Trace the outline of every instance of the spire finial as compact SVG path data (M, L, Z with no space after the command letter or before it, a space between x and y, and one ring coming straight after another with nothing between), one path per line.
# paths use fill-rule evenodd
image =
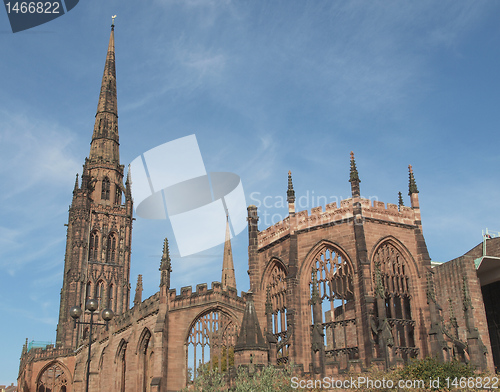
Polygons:
M350 178L349 182L361 182L359 178L359 175L356 166L355 159L353 151L351 151L350 154Z
M409 191L408 195L411 195L415 193L419 193L415 180L413 172L412 165L410 165L408 166L409 170Z
M398 192L398 210L401 210L401 207L405 205L404 204L402 196L402 192Z
M78 188L79 182L79 176L77 172L76 177L74 189L75 192Z
M170 280L170 273L172 272L171 265L171 260L169 252L168 240L166 237L164 240L163 251L163 253L159 270L161 271L161 275L160 286L167 286L167 290L169 288Z
M114 23L115 19L117 16L118 15L113 15L112 18L112 24L111 26L113 32L114 30Z
M288 180L287 199L288 203L294 203L295 201L295 193L293 188L293 184L292 179L291 172L289 169L288 176Z
M354 155L353 151L351 151L350 156L350 177L349 182L351 182L351 187L352 197L359 197L360 195L360 189L359 185L360 181L358 172L356 166Z

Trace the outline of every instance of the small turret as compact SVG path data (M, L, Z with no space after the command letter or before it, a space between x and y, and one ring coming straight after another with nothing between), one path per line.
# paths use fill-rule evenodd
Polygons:
M241 326L234 350L235 354L235 366L252 364L259 365L267 365L268 361L268 347L261 330L258 319L253 300L253 294L250 290L246 295L246 304Z

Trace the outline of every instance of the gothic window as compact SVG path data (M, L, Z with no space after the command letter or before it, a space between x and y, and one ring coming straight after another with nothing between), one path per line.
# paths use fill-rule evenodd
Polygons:
M115 200L115 204L120 205L122 204L122 192L118 184L116 186Z
M288 352L289 346L287 336L286 298L286 281L285 283L286 272L282 265L278 263L275 263L271 270L269 282L266 287L267 299L267 305L266 309L267 317L267 327L277 340L277 364L283 364L288 362Z
M187 362L188 366L192 371L191 375L195 378L203 368L208 369L217 369L220 371L226 371L229 367L234 366L234 347L237 338L238 328L228 315L219 310L213 310L199 317L192 326L186 342L187 348ZM189 372L185 375L188 383L192 381Z
M108 303L107 308L112 309L110 310L114 311L114 288L113 284L110 284L108 290Z
M91 299L92 297L92 285L90 281L87 283L86 290L86 299Z
M106 253L106 262L111 263L115 263L116 261L116 242L117 244L116 235L113 233L108 236L107 250Z
M68 384L68 377L65 372L61 365L57 363L53 363L46 368L38 379L36 392L55 392L66 391L66 387Z
M411 302L410 281L408 265L402 253L394 246L390 243L386 242L379 247L374 256L374 281L377 286L377 269L380 273L379 284L383 287L378 290L384 294L385 315L379 315L378 309L376 309L377 317L386 317L391 329L392 337L394 341L394 353L400 355L406 361L408 356L413 357L417 355L415 347L415 339L414 334L415 322L412 318Z
M126 378L126 354L127 344L123 339L119 345L117 354L118 378L118 387L116 390L120 392L125 392Z
M324 334L323 338L316 336L317 342L313 341L318 351L323 343L326 356L340 362L343 367L347 366L347 360L359 358L358 347L353 282L353 271L345 256L338 250L332 247L325 247L316 254L312 266L309 284L311 299L311 324L312 339L315 340L315 324L319 324L319 332Z
M101 199L104 200L109 200L110 198L110 182L108 178L109 177L105 177L102 182Z
M96 298L99 304L99 308L102 308L104 293L104 283L103 281L99 281L96 286L95 300Z
M86 341L89 337L89 327L85 327L84 332L83 330L82 340Z
M97 261L98 259L99 238L98 232L97 231L93 231L90 236L89 251L89 261Z
M143 332L140 340L139 347L139 353L140 357L139 362L140 371L139 372L142 376L142 392L149 392L152 376L150 373L151 363L150 363L152 351L151 336L151 332L146 328Z

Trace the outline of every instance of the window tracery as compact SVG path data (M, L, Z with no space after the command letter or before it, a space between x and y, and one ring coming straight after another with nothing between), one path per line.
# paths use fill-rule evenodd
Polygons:
M347 360L359 358L354 295L353 274L351 265L347 262L347 258L338 250L329 246L319 251L315 257L311 269L309 285L311 296L317 295L318 305L311 305L311 331L314 331L314 306L321 306L321 325L325 328L324 337L325 352L326 356L341 362L343 366L347 366Z
M392 337L394 344L394 353L400 355L405 361L410 357L414 357L418 354L415 345L415 322L412 318L410 280L410 275L407 262L401 252L390 242L386 242L381 245L375 253L373 259L375 266L374 272L378 268L380 275L380 283L383 287L383 291L385 304L385 315L379 315L376 308L376 314L378 318L382 317L386 317L391 329ZM376 274L374 273L374 282L376 283Z
M234 347L236 342L238 331L237 325L233 322L230 316L220 310L213 310L199 317L192 326L186 342L187 348L187 362L192 371L193 380L196 377L201 367L206 367L223 371L234 365ZM188 378L188 382L193 381Z
M268 329L273 329L269 331L273 334L277 341L277 364L283 364L288 362L288 354L289 346L287 336L288 330L287 323L286 300L286 272L283 266L279 263L275 262L270 272L270 276L269 281L266 287L268 306L267 304L266 310L268 321Z
M48 367L44 370L37 383L37 392L65 392L68 384L68 377L65 372L61 365L54 363Z

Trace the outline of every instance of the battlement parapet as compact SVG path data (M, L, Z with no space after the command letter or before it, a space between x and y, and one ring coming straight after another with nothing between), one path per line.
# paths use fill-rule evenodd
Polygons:
M30 362L34 362L42 360L48 360L57 358L70 356L74 355L74 350L70 348L56 348L52 345L48 345L48 346L44 348L40 347L30 349L29 351L25 352L21 355L20 368L23 368L26 364Z
M340 208L335 201L326 205L324 211L322 206L312 208L310 213L306 210L300 211L295 214L296 230L305 230L326 224L330 224L334 222L339 224L348 222L353 216L353 207L355 198L340 200ZM399 207L395 204L383 202L364 198L359 198L355 200L360 203L364 217L402 224L409 225L413 225L416 219L414 210L410 207L403 206ZM258 233L258 247L261 249L289 235L290 231L290 216Z
M222 289L222 284L219 282L212 282L209 290L206 283L198 284L195 292L192 292L192 286L181 287L180 295L177 296L176 289L169 289L169 295L170 309L182 308L199 304L203 304L224 299L224 301L235 301L235 303L245 303L243 299L239 297L235 288L229 287L225 290Z
M362 213L364 217L387 221L401 224L414 225L416 219L414 210L410 207L403 206L399 207L395 204L387 203L387 205L383 202L375 200L371 204L369 199L361 199L362 203Z
M157 292L134 308L138 307L137 308L138 316L137 316L139 320L157 312L159 308L159 292Z
M289 234L290 228L289 217L286 217L285 219L279 222L274 225L269 227L263 231L258 233L258 239L259 247L267 245L267 244L278 240L284 237Z

